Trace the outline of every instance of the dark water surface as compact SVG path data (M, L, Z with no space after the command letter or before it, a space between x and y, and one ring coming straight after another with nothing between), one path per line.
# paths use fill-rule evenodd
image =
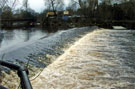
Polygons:
M17 45L21 44L22 43L31 41L40 39L40 38L48 35L49 33L46 32L39 29L31 28L33 29L23 30L19 29L11 30L1 30L0 33L0 50L4 50L8 48L9 50L9 48L14 46Z
M35 28L28 30L18 30L18 29L10 31L8 30L1 30L0 33L0 58L4 60L5 61L11 62L26 63L28 62L28 59L30 59L30 64L42 67L45 67L45 65L37 60L38 57L47 54L53 55L57 54L59 55L63 53L61 50L55 49L58 48L64 48L64 44L70 43L70 42L74 41L74 38L78 38L83 34L91 31L97 27L83 27L81 28L75 28L67 30L62 30L55 33L49 33L40 29Z

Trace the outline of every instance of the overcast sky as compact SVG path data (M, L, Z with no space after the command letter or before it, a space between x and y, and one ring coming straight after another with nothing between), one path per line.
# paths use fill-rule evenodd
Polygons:
M29 0L29 4L30 8L34 9L36 12L40 12L44 10L45 6L45 4L44 0ZM67 5L68 4L70 0L64 0L65 4ZM23 0L20 1L22 2Z

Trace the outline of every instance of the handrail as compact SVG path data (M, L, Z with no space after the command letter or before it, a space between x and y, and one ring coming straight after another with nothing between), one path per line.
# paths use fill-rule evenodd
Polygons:
M27 69L24 67L20 66L16 64L9 63L4 61L0 61L0 65L7 67L13 70L15 70L19 73L17 73L20 78L21 82L21 85L22 89L33 89L29 79L28 76L28 69Z

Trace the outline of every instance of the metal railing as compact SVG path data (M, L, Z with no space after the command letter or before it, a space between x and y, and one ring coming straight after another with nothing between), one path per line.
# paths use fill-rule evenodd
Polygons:
M21 83L21 88L24 89L33 89L28 76L28 69L27 69L24 67L14 64L3 61L0 61L0 65L1 65L5 67L9 68L13 70L16 70L19 77L20 77Z

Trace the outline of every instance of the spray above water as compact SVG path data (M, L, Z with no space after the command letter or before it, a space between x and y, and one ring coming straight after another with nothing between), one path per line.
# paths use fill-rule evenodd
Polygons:
M135 33L135 31L125 30L114 30L100 29L86 35L78 41L72 46L61 56L53 63L47 67L35 81L33 81L33 85L34 89L46 89L50 88L61 89L134 89L135 85L135 64L134 62L135 56L133 55L135 51L135 42L133 34Z

